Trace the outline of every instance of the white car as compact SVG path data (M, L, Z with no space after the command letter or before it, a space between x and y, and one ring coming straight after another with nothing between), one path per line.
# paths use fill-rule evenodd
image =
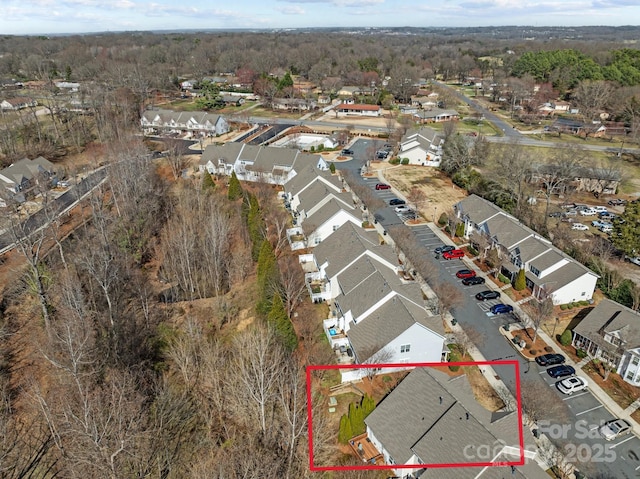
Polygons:
M573 230L584 231L588 231L589 229L590 228L586 225L581 223L574 223L571 229Z
M602 425L599 429L600 434L607 440L610 441L620 436L625 435L630 433L632 428L630 424L626 420L620 419L616 419L607 422Z
M598 212L595 210L591 208L587 208L579 211L580 215L585 216L593 216L597 215Z
M572 376L556 383L557 388L564 394L570 395L576 392L584 390L588 388L588 383L584 377L578 376Z
M400 205L396 207L395 210L398 213L408 213L413 210L406 205Z

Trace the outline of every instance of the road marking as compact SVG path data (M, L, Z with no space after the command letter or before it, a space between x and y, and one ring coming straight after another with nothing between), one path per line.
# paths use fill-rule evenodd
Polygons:
M576 395L570 395L567 397L562 400L565 401L566 401L573 398L579 397L583 395L587 394L589 393L585 391L581 393Z
M623 444L628 441L634 439L634 437L633 435L629 435L631 436L627 438L622 441L611 446L609 447L612 449L618 446Z
M539 372L539 374L543 374L546 373L546 370Z
M605 407L601 404L601 405L595 407L581 412L580 413L576 413L576 416L578 416L600 408L601 408Z

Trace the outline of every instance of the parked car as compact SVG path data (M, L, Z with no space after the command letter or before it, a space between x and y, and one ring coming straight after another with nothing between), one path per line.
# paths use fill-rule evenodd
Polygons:
M451 251L455 249L455 246L449 245L441 245L443 246L436 247L434 251L437 254L441 254L446 252Z
M605 439L609 441L630 433L632 429L631 424L625 420L621 419L616 419L604 423L599 429L599 432Z
M547 354L541 355L536 357L535 360L538 365L546 367L556 365L563 364L565 361L565 357L560 354L555 354Z
M410 207L405 204L406 205L400 205L395 207L395 211L398 213L407 213L412 211Z
M389 201L389 205L392 206L405 205L406 203L406 201L398 198L394 198Z
M572 367L564 364L556 366L547 369L547 374L553 378L557 378L569 376L573 376L575 373L575 369Z
M598 217L601 219L608 219L610 220L618 216L613 213L606 211L605 211L603 212L598 213Z
M499 303L499 304L494 305L490 308L490 312L494 314L505 314L513 312L513 306L504 304L503 303Z
M594 206L590 208L594 210L599 214L600 213L606 212L608 211L606 207L604 206Z
M556 387L564 394L570 395L577 392L587 389L588 383L584 377L578 376L574 376L562 380L556 383Z
M385 150L378 150L376 153L377 160L378 159L386 159L389 154L389 152Z
M375 185L375 189L378 190L384 190L391 189L391 186L387 184L382 183L378 183Z
M621 206L626 204L627 202L627 200L621 199L613 199L608 201L608 205L615 206Z
M563 216L566 217L573 217L577 216L577 210L573 209L563 212Z
M473 285L477 285L484 284L486 280L482 277L478 276L475 276L473 277L466 278L462 280L462 284L466 286Z
M592 208L588 208L580 210L579 211L580 215L585 216L593 216L597 215L598 211Z
M353 150L349 149L344 149L341 151L342 155L352 155L354 154Z
M608 234L613 232L613 226L611 225L601 225L598 229L602 232Z
M465 255L463 251L459 249L455 249L446 252L443 254L443 258L447 260L454 259L458 259L464 257Z
M563 213L561 212L552 212L547 215L551 218L559 218L563 216Z
M627 256L624 257L625 261L629 262L638 266L640 266L640 256L633 257Z
M600 220L593 220L591 223L591 225L597 228L599 228L602 226L612 226L610 223L604 222Z
M588 231L589 229L590 228L586 225L581 223L574 223L571 228L572 230L583 231Z
M473 270L467 269L462 269L456 272L456 277L461 279L475 277L477 273Z
M481 301L485 301L493 299L496 299L500 297L500 292L488 290L484 290L476 294L475 297L476 299Z

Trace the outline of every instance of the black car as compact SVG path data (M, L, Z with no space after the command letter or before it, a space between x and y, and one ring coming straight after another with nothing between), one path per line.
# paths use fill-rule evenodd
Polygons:
M558 378L567 376L571 376L575 374L575 370L573 367L566 365L558 365L547 369L547 374L553 378Z
M462 284L467 286L470 285L478 285L483 284L485 283L485 279L483 277L475 276L476 277L466 278L462 280Z
M354 154L353 150L349 149L343 149L341 153L344 155L352 155Z
M496 299L500 297L500 293L496 291L485 290L478 293L475 296L477 300L484 301L492 299Z
M405 205L406 203L406 201L398 198L394 198L389 201L389 205L392 206Z
M443 245L438 247L434 250L436 254L441 254L446 252L451 251L455 249L455 246L447 245Z
M543 366L550 366L562 364L565 362L565 357L560 354L545 354L536 357L535 360L538 365Z

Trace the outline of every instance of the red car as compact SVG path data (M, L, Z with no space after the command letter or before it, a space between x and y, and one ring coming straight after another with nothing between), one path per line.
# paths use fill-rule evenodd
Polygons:
M457 270L456 277L462 279L474 277L476 276L476 272L473 270L466 269L462 269L458 271Z
M443 258L447 260L454 259L456 259L464 257L465 255L463 251L459 249L454 249L454 250L443 253Z
M378 190L384 190L391 189L391 186L387 184L382 183L378 183L375 185L375 189Z

